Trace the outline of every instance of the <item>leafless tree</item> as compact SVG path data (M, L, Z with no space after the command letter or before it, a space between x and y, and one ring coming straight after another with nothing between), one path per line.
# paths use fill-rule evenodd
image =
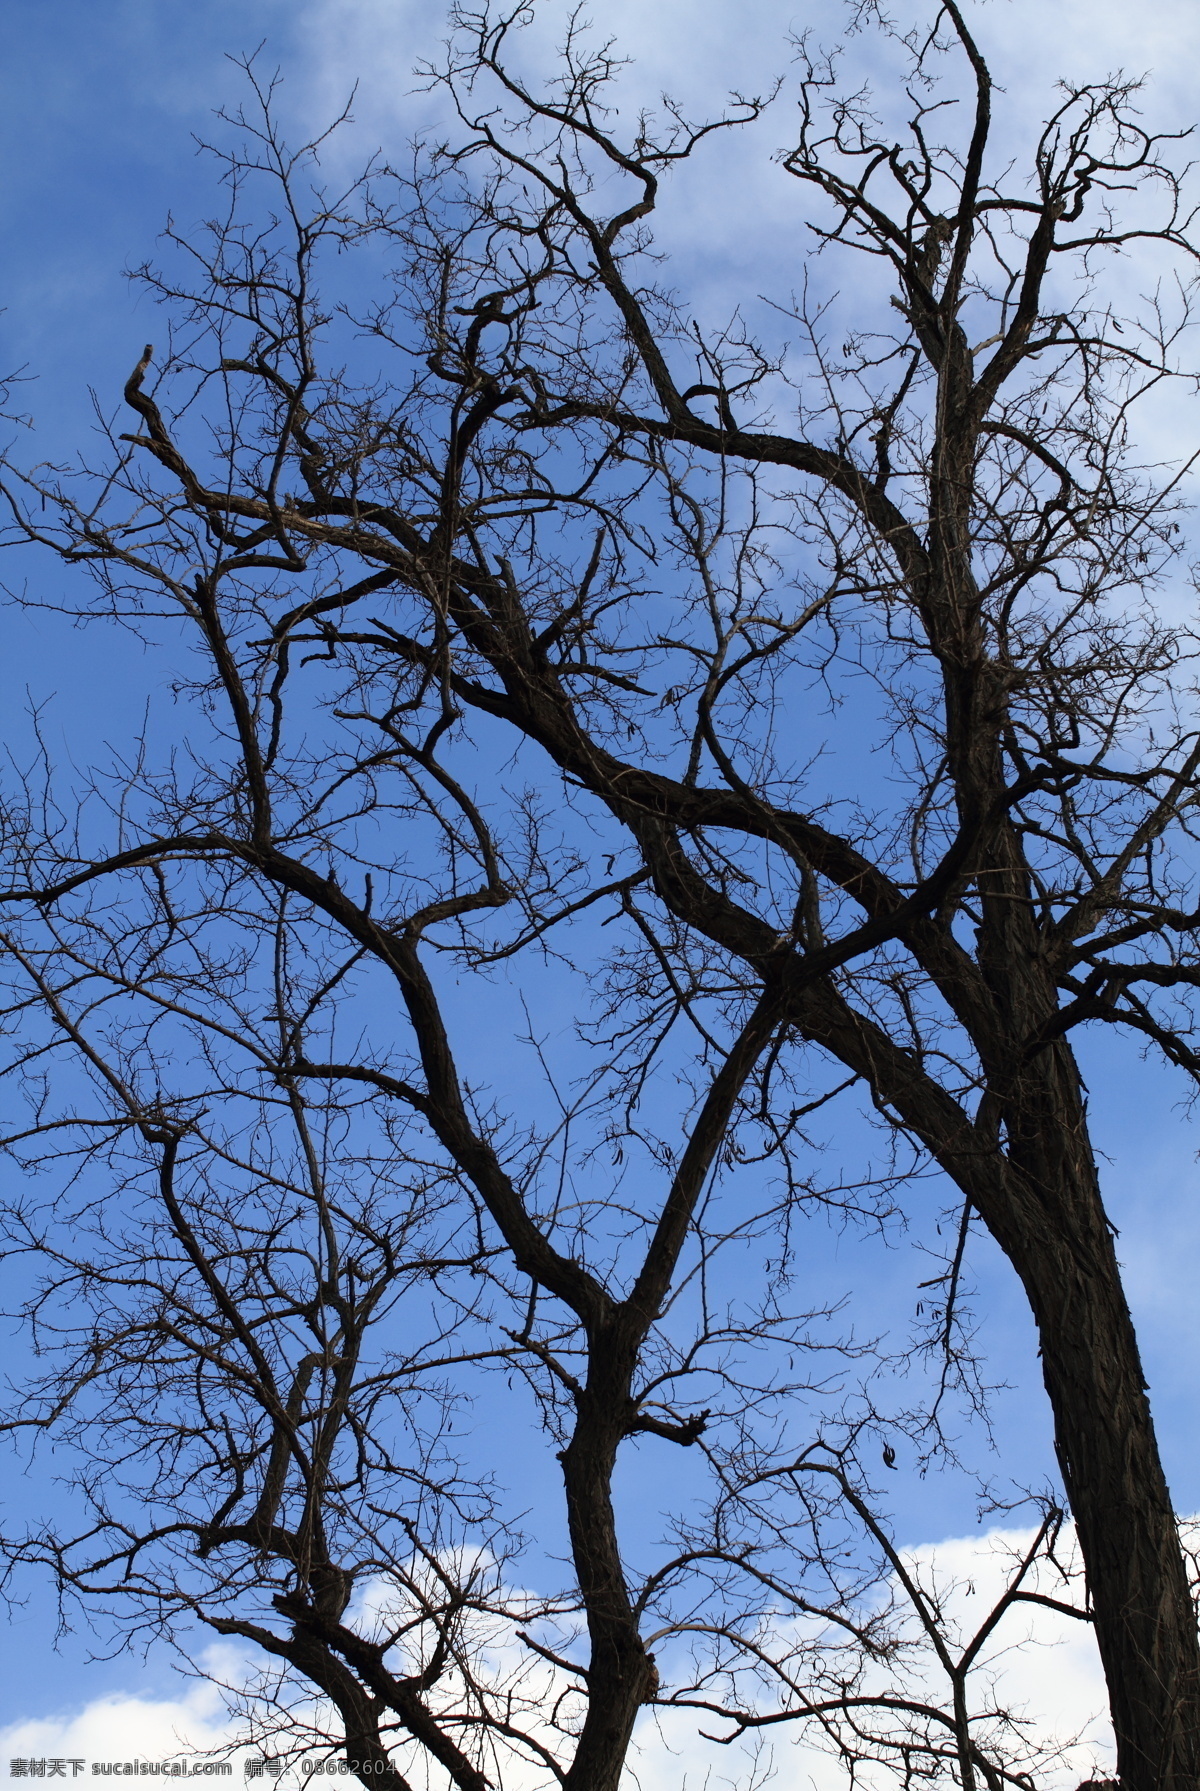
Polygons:
M976 1217L1000 1244L1030 1299L1127 1791L1182 1791L1200 1779L1200 1661L1192 1599L1092 1150L1070 1034L1086 1022L1122 1028L1198 1077L1190 993L1200 981L1192 828L1200 756L1190 635L1168 608L1182 553L1180 471L1138 445L1139 404L1172 380L1196 389L1183 357L1195 260L1180 140L1146 130L1128 81L1069 89L1032 145L993 140L991 75L953 0L907 36L871 19L895 84L874 98L800 44L800 137L781 159L815 260L809 285L714 329L658 280L648 231L666 175L763 115L757 98L696 126L673 104L627 128L611 106L616 57L572 25L555 81L533 86L512 47L527 14L462 13L439 82L458 110L458 140L331 197L276 134L267 90L226 161L229 213L146 279L174 319L170 350L138 361L106 464L79 482L43 469L7 480L14 534L92 572L95 615L154 636L188 712L174 751L153 732L71 806L34 772L8 810L12 1071L33 1109L10 1143L68 1194L18 1201L11 1229L49 1268L29 1316L68 1356L19 1421L77 1438L87 1531L20 1543L72 1588L253 1640L335 1707L360 1776L402 1784L408 1747L470 1791L525 1762L579 1791L615 1788L644 1702L719 1710L738 1732L803 1720L844 1755L967 1785L1028 1782L1003 1710L971 1708L967 1676L999 1621L1028 1597L1032 1554L978 1634L955 1645L876 1514L862 1465L880 1413L829 1369L854 1353L819 1314L791 1311L785 1271L813 1207L879 1216L918 1164L935 1165L962 1196L958 1242L943 1277L927 1438L967 1367L955 1322L963 1252ZM457 1404L495 1372L522 1378L559 1445L573 1583L539 1598L513 1584L514 1527L447 1440ZM580 984L581 1054L517 1117L463 1065L480 1058L457 987L538 989L539 962ZM638 1437L684 1450L711 1478L644 1573L621 1547L611 1491L618 1453ZM818 1181L809 1116L851 1114L861 1092L892 1154L848 1188ZM905 1641L882 1587L918 1622L947 1684L940 1703L902 1691ZM759 1264L754 1295L723 1291L717 1265L744 1252ZM665 1685L658 1658L691 1634L691 1676ZM862 792L863 740L888 756L887 785ZM339 270L360 264L384 286L366 299ZM495 1663L519 1623L522 1659Z

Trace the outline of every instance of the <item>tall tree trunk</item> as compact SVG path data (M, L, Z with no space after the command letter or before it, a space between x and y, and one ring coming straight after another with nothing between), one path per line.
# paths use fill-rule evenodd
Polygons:
M1014 1052L1002 1100L1008 1150L988 1142L951 1095L925 1073L922 1065L827 985L807 991L794 1010L799 1030L863 1076L914 1131L975 1206L1022 1281L1037 1325L1059 1459L1085 1566L1098 1644L1108 1684L1122 1791L1196 1791L1200 1784L1200 1643L1175 1519L1159 1454L1137 1346L1092 1156L1080 1079L1070 1047L1059 1039L1032 1056ZM1034 1030L1027 1010L1023 1038Z
M980 878L979 962L994 1006L976 1041L1005 1124L1009 1170L1005 1200L983 1216L1020 1276L1038 1328L1044 1379L1054 1418L1056 1450L1085 1566L1097 1640L1107 1681L1122 1791L1200 1791L1200 1644L1175 1517L1160 1457L1132 1318L1127 1305L1090 1141L1083 1085L1070 1044L1054 1032L1060 996L1052 964L1055 941L1039 929L1022 841L1010 819L995 830ZM1005 779L996 726L1006 704L1002 687L977 635L960 657L967 671L946 674L947 736L956 771L961 823L1004 803ZM957 568L958 587L973 590L966 561Z
M590 1637L587 1710L572 1763L565 1777L566 1791L618 1791L636 1718L649 1690L652 1668L632 1610L618 1543L610 1490L617 1451L631 1411L629 1391L636 1352L623 1340L590 1338L588 1382L577 1402L577 1417L571 1441L562 1456L571 1547Z
M1008 1249L1025 1287L1039 1330L1045 1384L1053 1410L1058 1457L1083 1555L1116 1736L1122 1791L1195 1791L1200 1784L1200 1643L1171 1501L1157 1445L1134 1328L1123 1290L1110 1227L1104 1210L1074 1060L1065 1043L1040 1053L1008 1106L1009 1155L1029 1191L1020 1244Z

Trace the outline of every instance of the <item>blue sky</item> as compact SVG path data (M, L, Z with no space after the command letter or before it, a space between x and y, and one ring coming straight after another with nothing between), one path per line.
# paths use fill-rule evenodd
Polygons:
M221 103L237 102L240 78L228 59L255 50L287 76L284 109L300 126L322 124L361 82L347 159L382 144L392 149L431 116L408 75L414 61L437 44L442 8L397 0L8 0L0 125L6 176L0 196L0 258L5 269L0 370L24 367L32 382L18 389L17 406L34 415L37 458L67 458L92 420L90 386L108 410L157 320L124 271L151 255L168 211L183 223L211 207L211 171L193 144ZM1098 1143L1108 1159L1105 1186L1143 1349L1170 1480L1180 1509L1200 1510L1200 1410L1196 1373L1200 1328L1194 1293L1200 1250L1196 1125L1179 1106L1186 1091L1172 1075L1103 1037L1081 1043ZM1124 5L992 3L978 12L1017 105L1037 109L1056 67L1083 74L1116 66L1154 71L1156 99L1169 117L1184 117L1200 53L1200 17L1180 0L1155 0L1133 15ZM618 35L645 58L647 91L667 81L703 92L770 73L788 23L806 19L771 0L666 0L652 8L625 0L604 9ZM163 1709L187 1712L167 1657L87 1663L85 1641L67 1637L55 1653L52 1600L27 1583L32 1601L0 1645L0 1732L15 1722L74 1712L109 1697L161 1698ZM7 715L17 715L26 689L55 695L53 727L78 759L125 719L133 694L120 653L98 641L80 655L64 630L20 616L6 618L0 687ZM1012 1384L998 1405L1002 1454L1028 1463L1032 1478L1047 1455L1049 1428L1021 1294L995 1252L981 1244L974 1259L979 1311L998 1372ZM771 223L784 246L794 224L782 186L733 157L717 177L688 189L673 226L681 253L710 215ZM898 1534L914 1546L967 1533L971 1514L954 1492L902 1475L895 1490ZM829 1280L850 1272L882 1291L912 1276L905 1245L849 1268L851 1245L828 1238ZM707 241L704 279L716 299L745 275L735 223ZM36 1482L12 1489L16 1507L35 1506L45 1494ZM189 1707L198 1732L217 1719L206 1705ZM53 582L59 572L25 565L29 574ZM805 14L831 20L831 5Z

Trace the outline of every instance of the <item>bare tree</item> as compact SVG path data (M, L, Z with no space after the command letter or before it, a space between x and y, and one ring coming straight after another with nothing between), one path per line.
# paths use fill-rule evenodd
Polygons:
M945 1269L926 1437L966 1368L955 1320L964 1248L978 1216L1019 1274L1037 1324L1064 1490L1077 1526L1126 1791L1192 1788L1200 1775L1200 1654L1187 1576L1096 1170L1070 1034L1085 1022L1123 1027L1197 1077L1189 993L1200 981L1192 831L1200 752L1188 634L1162 608L1182 552L1180 472L1144 463L1136 407L1183 367L1194 254L1177 139L1146 131L1127 81L1071 89L1023 157L992 141L992 78L953 0L909 37L878 27L897 80L876 102L800 45L801 137L783 158L823 270L858 255L853 298L817 288L714 331L654 280L648 224L665 174L763 113L757 98L696 126L674 105L622 135L608 99L620 65L573 26L555 82L535 89L508 56L524 15L462 14L440 80L459 111L459 142L331 197L310 187L318 144L290 156L263 105L226 161L230 213L148 282L176 321L155 392L148 348L124 391L137 422L92 481L12 473L14 532L93 572L97 614L162 636L208 732L160 761L151 737L72 811L33 783L9 811L13 1061L34 1109L11 1143L44 1166L56 1138L100 1241L59 1205L18 1204L16 1235L54 1267L31 1317L96 1306L28 1421L137 1464L119 1506L100 1471L80 1471L95 1516L72 1545L38 1536L20 1545L73 1586L254 1640L335 1706L359 1773L403 1783L393 1735L472 1791L518 1757L571 1787L615 1787L643 1702L722 1710L736 1732L800 1720L822 1727L844 1756L995 1787L1023 1771L1004 1711L971 1709L967 1676L999 1621L1028 1596L1029 1558L977 1635L956 1648L875 1514L861 1464L880 1412L827 1389L820 1315L789 1310L781 1273L811 1207L879 1215L915 1163L935 1164L962 1196L958 1245ZM491 1370L524 1377L559 1444L574 1585L539 1600L508 1581L512 1528L446 1442L447 1412ZM470 1026L448 977L531 976L541 953L588 988L583 1055L518 1122L473 1087ZM683 1447L716 1489L643 1573L621 1549L611 1487L619 1450L639 1437ZM808 1115L846 1113L861 1090L892 1154L850 1187L821 1185L809 1157ZM880 1585L916 1615L948 1686L938 1704L870 1679L905 1650ZM357 249L388 281L372 300L321 298L322 256ZM844 736L890 754L888 785L862 796L836 756ZM114 1176L153 1199L126 1244L107 1218ZM749 1248L761 1275L752 1300L719 1294L718 1263ZM690 1681L664 1687L657 1656L683 1634L697 1637ZM483 1668L501 1627L521 1624L521 1669ZM1114 253L1154 270L1148 299L1112 275ZM352 1601L375 1582L397 1588L383 1616ZM187 1512L129 1526L137 1500ZM801 346L765 342L780 314Z

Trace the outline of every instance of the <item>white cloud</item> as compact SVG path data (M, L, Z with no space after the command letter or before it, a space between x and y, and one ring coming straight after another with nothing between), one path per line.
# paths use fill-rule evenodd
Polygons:
M1133 8L1117 0L1002 0L966 7L970 25L992 62L1003 91L998 107L1040 109L1058 77L1084 81L1122 70L1132 76L1150 74L1160 95L1190 119L1195 109L1190 71L1200 57L1200 11L1188 0L1159 0L1151 7ZM663 88L685 99L717 99L732 87L756 91L790 68L789 36L807 30L821 43L834 43L844 34L850 10L835 0L813 0L783 8L774 0L660 0L652 7L639 0L609 0L587 10L600 41L609 37L634 66L622 80L632 104L655 102ZM341 103L357 84L356 112L365 132L391 137L414 122L422 107L413 96L415 64L438 53L450 7L427 0L306 0L295 19L299 61L295 71L319 111ZM536 46L534 60L547 68L573 0L539 0L526 42Z
M679 286L694 314L714 328L765 289L780 303L801 286L814 243L805 226L814 202L779 166L774 152L795 141L797 78L790 38L806 31L822 46L845 39L850 10L841 0L817 0L782 8L773 0L609 0L588 10L595 45L611 37L618 57L629 59L612 92L618 139L643 105L653 111L666 90L694 117L715 117L730 91L765 95L782 78L780 97L755 126L710 141L673 172L653 223L657 246L669 256L666 284ZM1189 72L1200 59L1200 8L1183 0L1160 0L1152 8L1132 9L1113 0L1012 0L974 1L966 13L995 75L993 173L1012 150L1016 184L1024 178L1042 122L1062 100L1057 82L1098 80L1121 71L1150 79L1145 108L1148 122L1165 129L1187 125L1196 114ZM462 130L449 122L445 95L422 91L416 65L439 58L450 6L423 0L305 0L297 13L287 95L299 128L316 129L337 114L354 88L354 126L331 144L326 159L345 176L377 148L402 165L410 140ZM528 25L505 46L512 65L538 86L557 67L557 50L575 0L534 0ZM847 79L873 81L878 93L899 93L903 60L870 30L845 43ZM1152 455L1170 459L1180 448L1179 396L1166 388L1143 405L1143 436ZM1138 311L1147 274L1141 257L1106 265L1106 292L1118 307ZM851 304L860 263L852 258L826 264L822 276L843 285L843 305ZM753 314L769 345L789 328Z
M1103 1675L1090 1626L1039 1606L1021 1603L1010 1610L983 1651L969 1702L973 1712L993 1703L1021 1722L1037 1784L1044 1791L1069 1791L1092 1776L1104 1778L1112 1771L1113 1750ZM994 1529L984 1534L947 1540L902 1551L906 1567L926 1592L936 1590L947 1633L964 1646L997 1602L1017 1562L1030 1547L1035 1531ZM647 1722L639 1732L640 1754L635 1766L637 1780L645 1789L670 1783L684 1791L751 1782L746 1750L703 1742L682 1713L665 1713L658 1723ZM777 1728L765 1732L773 1752L777 1783L791 1791L845 1791L848 1773L835 1756ZM907 1693L945 1706L947 1689L927 1659L909 1666L905 1681ZM895 1791L900 1777L869 1767L857 1779L861 1791ZM1027 1587L1070 1600L1056 1572L1027 1579ZM1075 1576L1079 1571L1070 1532L1064 1529L1055 1554ZM710 1720L698 1726L719 1731L723 1725ZM882 1676L869 1689L883 1690Z
M105 1696L76 1709L63 1708L58 1714L13 1722L0 1729L0 1762L19 1758L81 1758L90 1763L139 1759L160 1760L227 1752L235 1746L237 1733L223 1706L223 1698L215 1686L198 1682L177 1699L139 1697L135 1692Z
M989 1648L972 1704L980 1709L990 1684L998 1704L1027 1721L1030 1745L1058 1755L1036 1779L1043 1791L1069 1791L1083 1780L1111 1772L1112 1751L1103 1678L1090 1627L1039 1606L1021 1605L1006 1617ZM242 1750L239 1732L214 1685L196 1684L177 1700L141 1698L135 1693L106 1697L54 1717L16 1722L0 1729L0 1757L80 1757L87 1761L231 1754ZM640 1724L628 1776L629 1791L670 1786L676 1791L719 1791L720 1786L754 1784L753 1740L728 1747L704 1738L700 1730L721 1731L721 1722L688 1711L648 1711ZM1029 1547L1032 1530L999 1530L905 1550L904 1561L928 1590L936 1587L947 1624L966 1639L998 1597L1013 1561ZM766 1733L779 1785L790 1791L844 1791L847 1776L839 1762L790 1731L777 1728ZM228 1650L213 1650L204 1663L228 1684L238 1682L238 1660ZM867 1774L859 1780L864 1791L894 1791L895 1781L886 1773ZM939 1696L943 1691L932 1674L910 1671L909 1686ZM505 1771L503 1791L522 1791L534 1778L520 1769ZM1065 1533L1057 1553L1069 1565L1072 1545ZM235 1759L235 1782L242 1783L242 1765ZM297 1781L294 1771L282 1783L285 1791ZM493 1664L503 1667L498 1651L492 1648ZM1041 1589L1064 1594L1046 1580Z
M1042 1748L1064 1748L1060 1761L1041 1781L1048 1787L1067 1787L1111 1769L1112 1743L1103 1673L1090 1624L1032 1605L1019 1605L1005 1618L987 1652L983 1675L994 1686L997 1703L1027 1719ZM922 1584L951 1588L942 1605L948 1622L966 1641L999 1599L1016 1559L1023 1555L1033 1541L1033 1531L996 1529L980 1537L953 1539L905 1551ZM1056 1575L1044 1571L1029 1582L1031 1588L1068 1601L1082 1599L1078 1559L1070 1533L1065 1530L1056 1554L1072 1572L1076 1591L1067 1593Z

